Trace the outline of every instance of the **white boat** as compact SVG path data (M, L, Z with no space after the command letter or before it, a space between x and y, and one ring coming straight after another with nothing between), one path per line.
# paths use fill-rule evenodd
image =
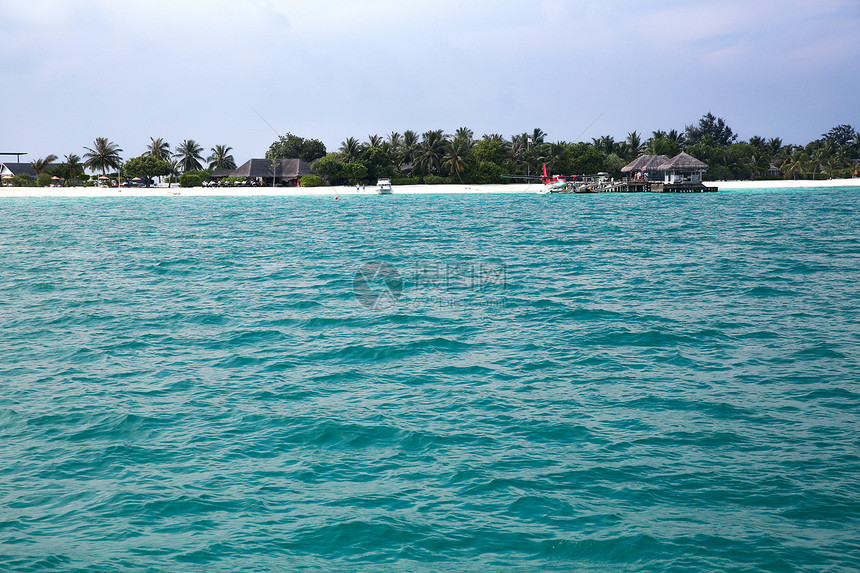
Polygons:
M392 194L392 187L390 179L378 179L376 191L379 194Z

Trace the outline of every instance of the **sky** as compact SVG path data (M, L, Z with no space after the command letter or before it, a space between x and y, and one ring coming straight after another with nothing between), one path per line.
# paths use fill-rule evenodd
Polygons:
M844 122L860 130L860 0L670 0L661 2L598 0L310 0L0 0L0 152L27 152L26 161L50 155L83 154L96 137L107 137L121 148L123 159L143 154L151 138L164 138L174 148L185 139L195 139L208 153L214 145L231 145L237 163L264 155L270 144L285 132L322 141L331 152L350 136L365 142L370 135L470 127L477 137L495 132L508 137L541 127L549 141L588 141L608 134L621 141L632 130L648 136L655 130L682 130L709 112L724 119L742 141L754 136L783 138L784 143L805 144Z

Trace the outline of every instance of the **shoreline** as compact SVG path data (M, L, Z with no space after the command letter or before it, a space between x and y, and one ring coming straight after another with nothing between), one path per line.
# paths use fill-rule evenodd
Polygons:
M0 187L0 198L32 197L117 197L196 196L229 197L256 196L336 196L377 195L374 185L358 191L354 187L347 186L327 187L241 187L213 188L205 187L185 188L164 186L147 188L59 187ZM540 184L485 184L407 185L394 187L393 194L537 194L544 186ZM763 181L734 181L704 182L710 186L717 186L720 191L860 187L860 178L812 181L807 180Z

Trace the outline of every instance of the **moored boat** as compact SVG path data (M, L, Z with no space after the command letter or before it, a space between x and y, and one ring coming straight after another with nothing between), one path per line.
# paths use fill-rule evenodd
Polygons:
M392 187L390 179L379 179L377 183L376 192L379 194L392 194Z

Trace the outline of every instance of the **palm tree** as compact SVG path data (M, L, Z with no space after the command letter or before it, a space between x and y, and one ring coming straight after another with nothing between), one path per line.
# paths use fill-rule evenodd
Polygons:
M203 169L202 164L203 159L201 154L204 149L193 140L185 140L178 146L174 156L179 159L179 165L183 172L200 171Z
M75 154L70 154L65 156L65 163L63 164L64 174L66 177L67 181L75 181L75 186L77 186L77 177L84 173L84 166L81 162L81 158Z
M607 156L612 154L616 152L617 144L612 136L607 135L593 140L593 145Z
M822 168L823 168L823 164L826 160L828 155L826 149L817 149L812 153L810 157L812 170L812 178L815 179L816 172Z
M644 149L644 145L641 140L641 136L634 130L633 132L629 132L625 141L628 146L628 152L634 155L634 156L638 156Z
M233 148L225 145L217 145L211 149L212 154L207 159L210 170L221 169L235 169L236 166L234 158L230 153Z
M35 173L38 175L45 171L49 167L51 163L57 159L57 156L53 154L49 154L47 157L38 159L31 162L30 164Z
M459 139L467 140L472 142L474 138L474 132L467 127L460 127L455 131L454 138Z
M507 142L502 134L494 133L492 134L487 134L483 135L482 140L488 142L501 142L507 145Z
M177 177L181 174L180 167L180 162L175 158L171 158L167 160L169 166L168 181L168 188L171 188L172 178Z
M756 179L762 172L766 171L769 166L769 161L767 156L763 151L758 151L750 156L748 161L751 172L751 179Z
M543 130L539 128L535 128L532 134L528 136L531 140L531 143L535 145L539 145L544 143L546 134Z
M519 162L524 160L528 147L528 135L524 133L520 135L513 135L511 138L511 143L508 152L508 156L514 161Z
M548 168L554 171L557 163L562 159L567 145L565 142L556 142L558 143L545 144L541 147L544 154L544 161L547 165Z
M416 162L422 171L426 174L440 170L442 160L446 153L448 141L442 130L431 130L422 134L422 141L417 153Z
M775 158L783 162L790 157L795 150L795 146L791 145L792 144L787 144L787 145L780 147L777 154L775 154Z
M766 147L766 141L764 137L758 136L751 136L748 142L751 146L758 148L762 148Z
M163 138L153 139L151 136L151 142L147 148L146 155L165 161L169 161L170 155L170 148L169 143L165 142Z
M833 154L828 158L827 163L827 171L830 179L834 179L836 170L841 168L842 164L842 159L841 154Z
M393 165L397 168L398 173L402 164L402 154L403 136L397 132L391 132L388 136L386 143L382 146L391 159Z
M403 140L400 153L400 157L401 163L414 163L419 143L418 134L411 130L406 130L403 135Z
M678 132L675 128L666 133L666 138L670 141L678 144L678 146L682 148L686 142L685 136L683 132Z
M447 146L448 148L443 158L442 166L448 168L450 172L456 174L461 184L463 183L461 175L462 171L468 167L468 159L467 157L472 145L471 139L464 137L456 137L452 144Z
M104 137L99 137L94 140L93 148L85 147L88 152L82 157L86 160L84 163L85 167L93 171L100 170L103 176L106 174L107 168L113 168L118 170L122 159L119 155L123 150L115 144Z
M369 135L368 143L367 148L380 148L382 143L382 138L378 135Z
M792 176L793 179L797 179L797 175L799 172L802 177L805 177L805 169L808 158L806 154L802 149L799 149L789 155L781 165L781 169L785 176L785 177Z
M399 149L403 142L403 138L400 133L392 131L388 136L387 140L390 146L390 151L395 152Z
M663 136L653 136L645 143L644 150L645 152L651 155L661 155L659 154L669 155L662 150L667 149L668 144Z
M776 155L782 147L782 138L769 138L766 144L767 149L772 157Z
M339 152L343 160L348 163L356 160L359 156L361 147L357 139L350 136L346 141L342 142Z

